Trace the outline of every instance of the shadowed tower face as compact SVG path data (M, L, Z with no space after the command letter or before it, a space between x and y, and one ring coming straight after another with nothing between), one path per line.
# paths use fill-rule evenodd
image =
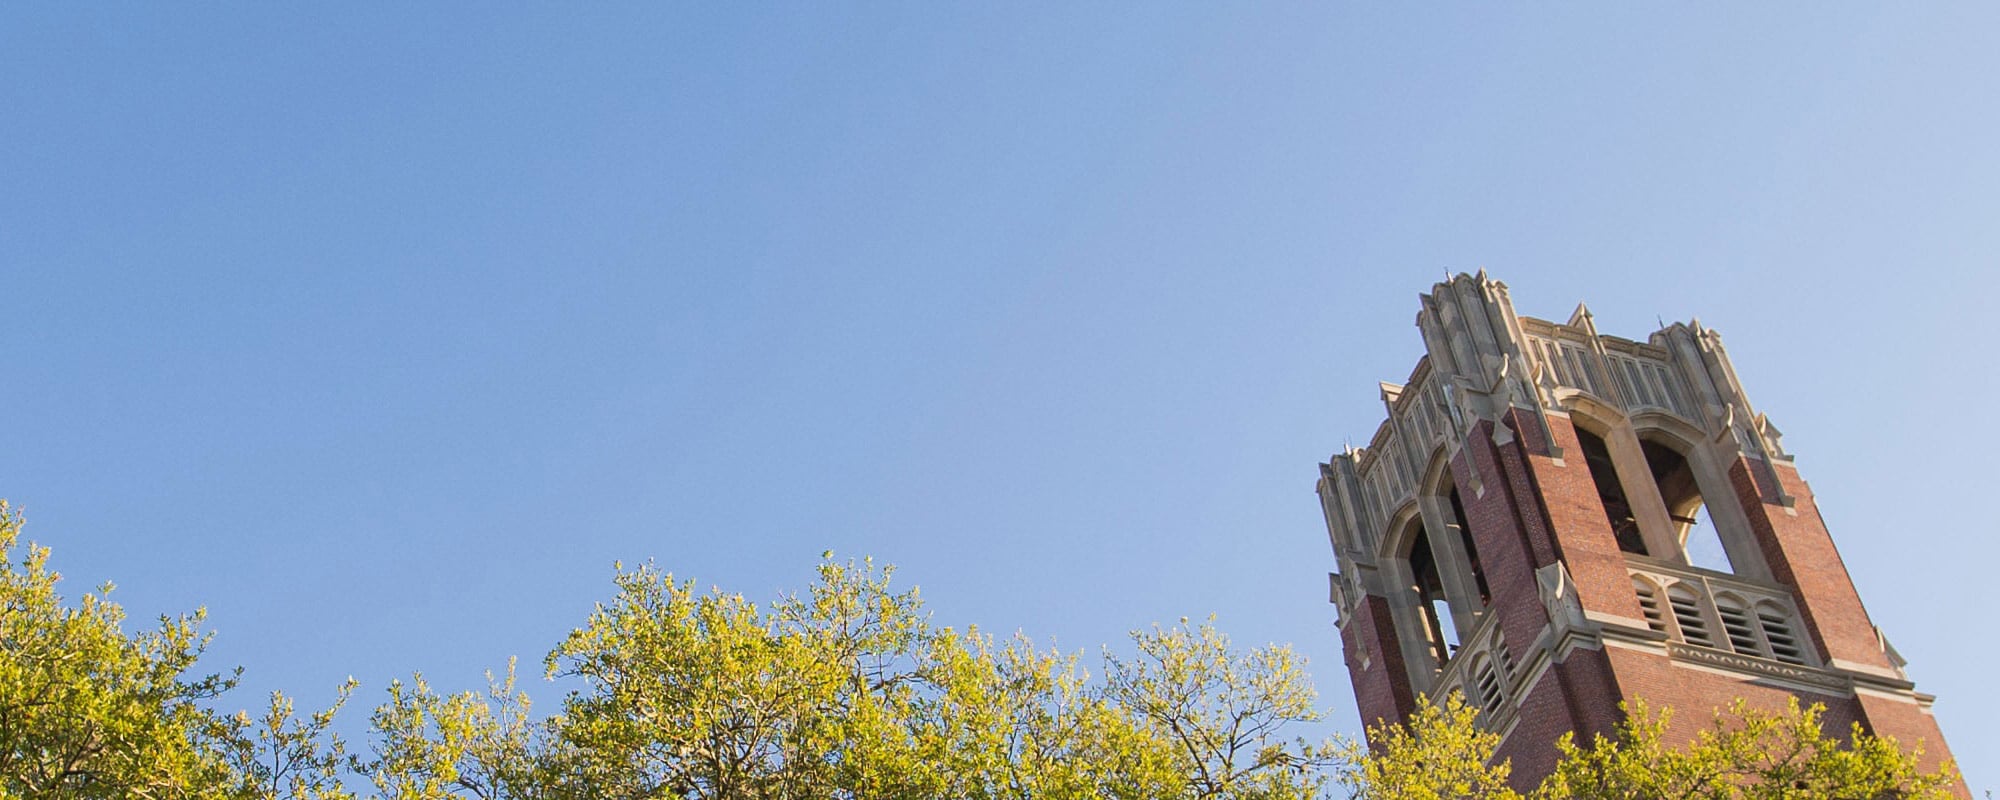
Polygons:
M1736 697L1775 710L1791 699L1826 705L1828 726L1843 735L1853 722L1908 746L1922 740L1931 766L1949 755L1925 696L1905 678L1903 663L1869 619L1805 485L1771 422L1752 408L1715 331L1677 322L1639 342L1601 335L1583 306L1564 324L1516 316L1506 286L1482 274L1458 276L1422 296L1417 322L1427 350L1404 385L1382 384L1387 415L1366 448L1336 455L1320 466L1319 492L1339 570L1329 577L1349 671L1363 721L1401 720L1423 696L1439 701L1457 691L1481 709L1480 724L1503 735L1501 750L1522 784L1536 783L1553 766L1558 735L1609 733L1627 699L1677 710L1674 735L1686 737Z

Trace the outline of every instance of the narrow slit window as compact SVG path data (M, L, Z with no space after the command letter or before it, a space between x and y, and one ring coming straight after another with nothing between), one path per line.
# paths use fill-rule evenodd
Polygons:
M1659 405L1653 397L1635 362L1621 359L1626 376L1634 391L1635 397L1639 404L1649 406Z

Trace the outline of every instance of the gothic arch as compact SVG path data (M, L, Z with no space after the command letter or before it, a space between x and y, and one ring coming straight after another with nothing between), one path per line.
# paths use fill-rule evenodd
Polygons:
M1665 411L1648 409L1631 415L1629 421L1643 440L1650 436L1671 441L1667 443L1684 452L1698 448L1707 438L1699 427L1679 416Z
M1674 479L1660 474L1662 466L1654 450L1646 449L1655 487L1668 511L1679 547L1674 559L1692 566L1705 566L1757 579L1768 579L1769 572L1744 511L1728 478L1727 467L1700 429L1677 416L1662 412L1643 412L1632 416L1634 431L1643 448L1665 448L1685 462L1689 486L1669 486ZM1726 555L1728 566L1698 564L1689 546L1699 534L1711 536ZM1696 509L1705 509L1712 529L1704 532L1693 528Z
M1606 436L1620 427L1629 424L1627 416L1615 406L1597 396L1581 390L1558 392L1557 401L1561 407L1571 418L1572 424L1600 436Z
M1446 452L1441 444L1430 453L1419 479L1417 495L1434 497L1443 495L1443 488L1447 481L1456 482L1451 473L1452 454Z
M1378 557L1390 559L1407 559L1416 534L1422 529L1419 505L1416 498L1412 497L1404 501L1388 514L1384 532L1377 551ZM1413 526L1412 522L1420 523Z
M1455 584L1454 613L1468 624L1463 632L1469 635L1476 622L1491 607L1491 592L1474 532L1464 505L1464 497L1452 468L1452 454L1439 453L1428 462L1418 484L1417 501L1429 524L1433 536L1447 537L1449 541L1432 540L1440 547L1440 568L1447 572L1447 581Z
M1682 560L1681 548L1671 516L1653 480L1634 419L1656 419L1645 414L1630 416L1597 398L1583 393L1567 394L1563 400L1576 433L1584 461L1597 488L1607 522L1622 552L1670 561ZM1671 422L1660 422L1659 427L1685 433L1686 427L1677 427Z

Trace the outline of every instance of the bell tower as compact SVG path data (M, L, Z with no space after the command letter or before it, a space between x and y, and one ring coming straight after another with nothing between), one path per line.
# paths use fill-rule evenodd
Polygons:
M1676 710L1676 736L1706 725L1710 712L1740 697L1759 707L1782 708L1789 698L1825 705L1827 723L1843 733L1851 722L1908 746L1922 740L1930 766L1949 756L1926 695L1915 691L1896 652L1870 620L1776 426L1752 407L1716 333L1695 323L1674 323L1638 342L1600 334L1586 307L1561 323L1517 316L1505 286L1481 274L1455 276L1421 296L1417 324L1427 351L1404 384L1380 386L1387 415L1366 447L1335 455L1322 465L1317 487L1338 565L1329 590L1363 722L1403 719L1421 696L1438 701L1456 690L1481 709L1480 723L1503 736L1501 748L1519 781L1536 782L1552 768L1560 733L1609 733L1628 698Z

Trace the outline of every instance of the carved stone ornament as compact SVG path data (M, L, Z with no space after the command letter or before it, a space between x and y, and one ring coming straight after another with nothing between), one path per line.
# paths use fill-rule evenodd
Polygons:
M1562 562L1557 562L1537 568L1536 574L1540 595L1552 625L1558 635L1587 628L1588 624L1577 596L1573 580Z
M1747 656L1679 642L1669 642L1666 646L1670 657L1686 661L1705 664L1735 671L1766 675L1774 678L1844 693L1852 690L1852 681L1817 669L1786 664L1768 659Z

